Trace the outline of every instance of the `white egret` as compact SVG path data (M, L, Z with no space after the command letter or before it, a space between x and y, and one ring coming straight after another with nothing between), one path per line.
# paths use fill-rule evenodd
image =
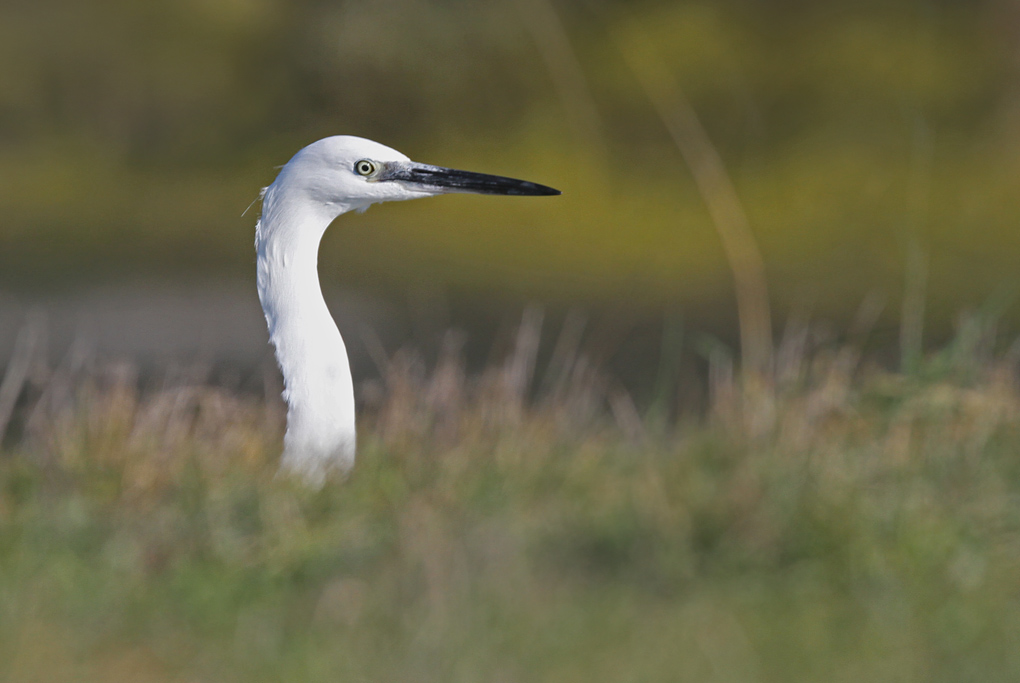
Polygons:
M331 470L345 471L353 466L355 455L355 405L352 379L344 342L323 299L317 273L317 255L321 238L333 219L351 210L364 211L373 203L419 198L453 192L505 195L557 195L559 190L525 181L416 163L397 151L367 139L349 136L336 136L317 141L300 150L282 169L273 183L263 191L262 213L256 227L257 285L270 336L284 380L283 396L288 406L282 468L318 485Z

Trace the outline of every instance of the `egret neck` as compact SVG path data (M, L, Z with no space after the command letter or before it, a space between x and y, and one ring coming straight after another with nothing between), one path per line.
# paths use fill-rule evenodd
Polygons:
M317 271L317 258L320 240L334 216L327 205L300 201L287 192L285 183L274 183L266 192L256 238L258 292L284 380L284 398L288 407L282 466L284 470L296 472L313 483L321 482L331 467L344 471L353 465L355 450L355 413L353 385L344 342L323 298Z

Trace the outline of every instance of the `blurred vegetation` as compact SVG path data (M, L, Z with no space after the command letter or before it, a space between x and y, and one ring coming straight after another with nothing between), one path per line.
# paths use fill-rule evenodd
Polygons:
M459 197L381 208L345 220L324 242L321 269L326 280L379 292L398 293L421 286L487 298L619 302L653 311L664 305L732 311L732 284L716 234L691 176L624 55L637 46L658 56L687 96L729 171L764 257L774 302L781 311L801 306L846 319L870 291L901 292L906 256L915 247L927 263L930 315L942 323L1010 279L1020 252L1020 89L1020 10L1012 0L891 0L886 2L521 0L511 2L260 0L127 1L9 0L0 9L0 287L39 288L144 277L251 276L253 213L240 214L295 149L321 136L344 132L378 139L422 161L524 177L563 188L564 196L547 201Z
M575 351L536 365L533 322L524 321L512 351L480 376L469 377L450 337L440 363L430 368L407 349L391 358L380 381L366 385L359 463L350 477L315 492L276 477L283 414L272 389L263 400L234 395L185 373L142 391L131 367L85 363L57 369L26 404L19 435L0 459L0 679L8 681L490 681L776 681L1015 681L1020 675L1020 432L1017 351L995 352L993 325L973 318L952 343L905 373L889 373L861 360L860 348L819 342L807 327L778 345L773 384L752 389L737 381L726 358L713 359L707 415L672 425L638 411L618 385Z

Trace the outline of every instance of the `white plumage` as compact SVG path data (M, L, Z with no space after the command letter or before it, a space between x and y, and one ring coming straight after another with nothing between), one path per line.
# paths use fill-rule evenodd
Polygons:
M560 194L556 190L529 182L414 163L396 150L360 137L335 136L320 140L299 151L282 169L274 182L264 190L262 214L256 227L257 275L258 292L284 381L284 398L288 407L282 470L297 474L313 485L320 485L332 470L344 472L354 465L356 442L355 411L353 384L345 345L322 296L317 271L317 257L320 240L333 219L351 210L363 211L374 203L418 198L451 192L470 192L490 194L541 195Z

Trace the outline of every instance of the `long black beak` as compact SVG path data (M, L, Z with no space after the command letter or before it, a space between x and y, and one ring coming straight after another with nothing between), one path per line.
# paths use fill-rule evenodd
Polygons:
M412 162L389 162L379 176L379 180L397 180L429 188L436 188L452 192L458 192L500 195L538 196L560 195L560 190L531 182L500 176L457 170Z

